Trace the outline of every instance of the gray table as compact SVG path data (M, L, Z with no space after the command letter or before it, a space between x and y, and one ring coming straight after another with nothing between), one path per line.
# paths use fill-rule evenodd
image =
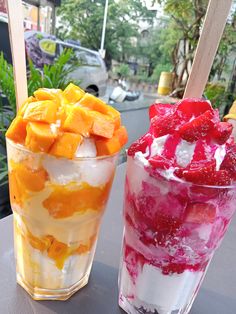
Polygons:
M0 314L53 314L57 313L64 314L118 314L125 313L117 306L118 293L117 284L117 280L121 241L122 235L122 218L121 218L125 165L118 166L118 168L109 203L104 219L89 284L76 294L69 300L65 302L57 301L33 301L23 289L15 283L15 269L13 251L12 222L12 216L8 217L0 221ZM235 218L230 227L221 247L216 254L212 262L205 280L191 311L191 314L236 314L236 220Z

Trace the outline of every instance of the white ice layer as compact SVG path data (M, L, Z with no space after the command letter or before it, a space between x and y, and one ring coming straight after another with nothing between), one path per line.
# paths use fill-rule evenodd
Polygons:
M129 300L134 306L138 307L142 306L149 311L154 311L155 309L161 314L168 314L175 310L177 310L185 307L191 300L192 295L194 294L203 275L203 272L193 272L186 270L180 274L163 275L160 269L148 264L144 264L143 269L139 274L134 284L126 268L125 263L123 263L123 266L120 280L121 292L124 297L128 298L133 295L134 299Z
M109 180L114 169L114 165L112 160L107 160L101 159L95 160L73 161L69 161L63 158L59 159L52 156L46 155L42 162L43 166L49 174L50 179L52 183L63 185L72 182L77 182L78 184L81 182L86 182L92 186L98 186L106 184Z
M96 147L95 143L93 139L85 138L84 139L81 145L79 145L75 154L75 157L96 157L97 153Z

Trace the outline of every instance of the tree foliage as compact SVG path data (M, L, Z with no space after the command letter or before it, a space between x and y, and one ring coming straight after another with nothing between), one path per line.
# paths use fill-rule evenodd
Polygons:
M109 0L108 12L105 42L106 56L105 60L109 68L112 59L123 62L127 60L134 52L133 39L138 36L138 23L142 20L152 20L155 16L155 12L150 11L146 8L141 0ZM63 0L61 6L58 10L60 25L57 30L57 35L63 39L69 38L71 39L80 40L81 44L86 47L97 50L100 48L104 12L105 0Z
M208 0L157 0L163 7L166 15L170 18L169 23L166 29L167 42L162 44L170 51L172 51L171 58L175 75L174 88L184 88L189 75L189 71L193 61L195 51L199 38L208 3ZM236 39L235 0L221 40L213 66L210 77L215 77L220 80L224 69L226 69L230 54L235 50Z

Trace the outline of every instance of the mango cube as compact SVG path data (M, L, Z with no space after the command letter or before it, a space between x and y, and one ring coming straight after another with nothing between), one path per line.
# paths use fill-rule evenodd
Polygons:
M65 132L62 134L56 139L49 152L51 154L58 157L64 157L72 160L78 147L81 143L83 139L83 137L79 134Z
M66 131L80 134L86 137L88 137L93 124L93 119L90 114L88 110L79 106L74 106L70 111L62 127L63 130Z
M27 121L24 120L21 116L17 116L12 122L6 133L6 137L17 143L19 143L24 144L24 143L26 136L26 131Z
M119 151L121 147L119 139L117 136L114 136L110 139L101 139L97 140L95 144L96 144L97 154L99 156L111 155Z
M124 146L127 142L128 140L128 136L126 128L123 126L122 125L119 129L115 130L114 135L115 136L117 136L119 140L121 146Z
M42 123L36 122L29 122L27 126L27 134L25 142L25 146L29 149L34 152L48 152L57 137L57 132L50 127L50 125Z
M108 105L98 98L88 93L87 92L79 102L80 104L81 105L90 109L94 111L96 111L109 116L110 118L114 119L115 127L115 128L119 128L120 124L121 124L120 113L114 108Z
M34 95L37 100L51 100L57 103L58 107L60 105L61 101L62 94L62 90L58 89L56 89L40 88L34 92Z
M82 98L85 93L81 88L77 86L72 83L70 83L65 89L63 92L63 96L70 102L73 103L77 103Z
M25 119L29 121L36 121L49 123L53 123L55 122L57 118L57 114L58 104L57 105L54 101L48 100L44 100L42 101L38 101L30 103L25 110L23 117Z
M101 136L106 138L110 138L112 137L114 132L115 126L113 119L99 112L95 111L89 111L89 115L92 117L93 121L92 129L91 130L91 134L98 135L96 136Z

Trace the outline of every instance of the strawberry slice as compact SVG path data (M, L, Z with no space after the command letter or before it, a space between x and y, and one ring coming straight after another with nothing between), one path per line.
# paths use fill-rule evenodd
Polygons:
M190 98L186 98L178 103L177 106L177 110L181 112L183 115L189 119L192 117L197 117L209 110L213 113L213 109L209 101L205 100L206 99Z
M209 203L205 203L198 202L194 203L189 203L186 208L185 213L185 221L191 223L203 224L204 223L213 223L216 217L216 208L213 204Z
M229 138L232 132L233 128L232 124L231 124L227 122L220 122L216 124L214 128L211 132L212 139L217 143L221 145L225 143Z
M173 167L173 160L169 159L167 159L164 157L157 155L155 156L154 156L150 158L149 159L149 163L154 167L152 168L157 168L163 170L169 169L172 165Z
M231 146L230 145L228 149L227 147L227 152L224 159L222 163L221 162L220 170L226 170L229 172L232 179L236 180L236 144L235 144Z
M193 142L206 136L208 133L214 126L212 119L214 115L209 109L208 111L189 122L184 124L180 127L179 132L180 136L185 140L189 142Z
M206 182L205 184L209 185L222 186L227 186L231 184L232 182L232 180L228 171L226 170L218 170L220 171L216 171L209 175L209 177Z
M226 186L231 184L232 180L228 171L226 170L221 170L217 171L215 170L216 164L215 160L210 160L212 161L207 161L195 162L191 163L189 167L184 169L179 168L174 171L175 175L180 178L184 179L189 182L202 185L202 184L206 185L219 186Z
M136 152L140 152L144 153L146 152L146 148L151 145L153 140L153 136L149 133L147 133L139 139L137 140L129 147L128 152L128 156L134 156Z
M207 144L205 140L198 140L196 143L195 149L194 152L192 159L193 162L204 161L202 160L207 160L207 155L208 151L207 148L208 148Z
M162 156L166 158L167 159L175 159L175 157L176 149L181 140L181 139L178 133L174 133L174 134L169 135L165 142L162 154Z
M183 120L181 116L177 113L179 112L171 112L164 116L155 116L153 119L152 117L150 131L154 136L155 137L160 137L165 135L174 133L174 131L178 129L181 124L183 124Z
M216 164L216 160L209 160L211 161L206 161L192 162L187 168L183 169L180 168L175 170L175 175L186 180L187 181L198 184L208 184L205 182L207 182L209 175L215 171Z
M158 116L163 116L167 114L170 110L171 109L172 109L174 105L169 104L155 103L156 104L152 104L149 109L149 115L150 121L153 117Z

